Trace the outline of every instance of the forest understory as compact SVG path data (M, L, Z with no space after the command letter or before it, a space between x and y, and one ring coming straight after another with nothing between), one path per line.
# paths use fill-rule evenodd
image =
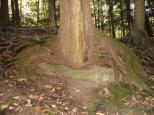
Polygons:
M52 39L54 40L57 36L47 30L34 27L24 27L22 28L9 28L6 33L1 32L0 35L0 73L0 115L40 115L44 114L51 115L99 115L143 115L145 114L150 115L154 115L154 96L145 91L145 92L137 90L134 94L132 90L129 86L125 84L121 84L128 90L124 90L124 89L118 85L112 85L108 88L105 84L102 88L98 85L91 81L80 79L75 79L71 77L62 77L65 73L58 75L54 74L49 71L43 71L39 66L35 67L36 70L35 75L38 75L32 78L33 74L27 74L30 76L26 77L18 77L19 73L17 72L21 69L17 62L18 55L27 48L31 47L36 45L36 49L42 45L47 45L44 40ZM142 63L146 76L145 77L151 82L147 85L154 91L154 53L153 51L154 47L151 47L145 51L138 51L141 58ZM150 38L150 44L154 43L154 38ZM82 75L87 75L87 74L84 70ZM97 72L98 68L91 69ZM56 70L59 71L63 71L68 68L64 68L64 70ZM22 59L23 63L29 63L23 60ZM48 58L43 60L48 60ZM32 73L27 71L27 73ZM123 90L123 92L119 91ZM48 57L48 55L45 56Z

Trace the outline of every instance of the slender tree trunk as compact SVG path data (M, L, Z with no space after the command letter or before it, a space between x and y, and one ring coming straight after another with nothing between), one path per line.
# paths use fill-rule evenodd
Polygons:
M22 0L20 0L20 19L22 16L22 2L23 4Z
M15 9L14 4L14 0L11 0L11 4L12 14L12 20L11 20L14 25L15 23Z
M1 16L2 18L1 11L2 11L1 6L1 0L0 1L0 18ZM0 30L1 28L1 18L0 19Z
M145 13L145 25L146 31L149 37L152 37L153 36L153 32L149 19L147 15Z
M97 0L98 13L97 16L98 16L97 21L98 19L98 29L100 29L100 13L101 15L100 10L100 0Z
M71 66L79 67L83 66L92 60L91 55L94 44L93 40L94 30L94 25L92 22L90 8L90 1L88 0L60 0L60 14L61 18L60 29L60 43L62 55L65 62Z
M113 6L113 0L109 0L109 4L108 2L109 6L109 14L111 22L111 23L112 37L115 38L116 38L115 30L114 21Z
M129 32L131 30L132 20L131 11L130 4L130 0L125 0L126 7L127 15L127 20Z
M48 5L49 3L48 8L49 16L50 26L50 27L53 33L54 32L55 32L57 27L56 20L56 13L55 4L55 0L48 0Z
M96 6L95 8L96 4L95 6L95 0L93 0L93 4L94 12L94 20L95 26L97 26L97 22L96 13Z
M134 22L135 26L136 27L140 29L144 30L145 24L145 0L135 0L135 18Z
M120 13L121 21L122 33L124 37L125 35L125 31L124 22L124 18L123 9L123 5L122 0L120 0Z
M101 2L101 30L104 30L104 15L103 6L103 2Z
M16 25L19 26L20 26L20 21L19 8L18 0L14 0L15 6L15 15Z
M39 19L40 21L39 16L39 12L40 0L37 0L36 4L37 4L36 8L37 6L37 27L39 24Z
M2 30L4 30L5 31L7 26L8 26L9 21L9 17L8 6L8 0L1 0L1 16L2 16L1 20Z

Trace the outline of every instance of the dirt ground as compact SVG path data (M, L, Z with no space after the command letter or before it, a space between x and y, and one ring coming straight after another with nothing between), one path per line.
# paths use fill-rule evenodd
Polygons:
M67 78L63 76L52 76L38 70L36 79L34 80L26 78L17 78L16 76L10 75L9 77L0 80L0 104L1 108L0 111L0 115L146 115L144 114L150 115L154 115L154 97L149 96L141 97L137 95L137 94L124 100L127 107L119 109L118 107L107 107L100 103L99 99L105 96L110 96L110 95L106 87L101 88L95 85L95 83L88 81L70 78ZM27 38L41 39L45 39L52 36L44 30L39 30L23 28L22 33L23 38L29 37ZM154 75L149 75L150 80L154 81ZM143 108L148 108L148 112L146 113ZM154 89L153 85L150 86Z

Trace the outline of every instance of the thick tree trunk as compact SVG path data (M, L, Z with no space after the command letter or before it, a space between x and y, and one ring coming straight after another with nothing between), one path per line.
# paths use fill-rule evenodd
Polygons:
M48 6L49 18L51 31L55 32L56 30L57 25L56 22L56 15L55 4L55 0L48 0Z
M61 21L60 26L60 44L63 58L65 62L71 66L80 67L85 65L92 60L92 56L91 55L94 44L93 46L94 26L94 25L92 22L90 10L90 0L60 0L60 11Z
M2 15L1 22L2 30L4 30L5 32L6 27L7 27L9 22L9 18L8 5L8 0L1 0L1 17Z
M135 18L134 23L135 27L136 27L140 29L144 30L145 24L145 0L135 0Z

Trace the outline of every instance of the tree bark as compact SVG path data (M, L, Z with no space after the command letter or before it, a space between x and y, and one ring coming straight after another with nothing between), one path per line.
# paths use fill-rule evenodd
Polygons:
M39 19L40 21L39 16L39 12L40 0L37 0L36 4L37 10L37 27L39 24Z
M19 8L18 0L11 0L11 4L12 14L12 23L17 26L20 26L20 21Z
M49 15L50 27L52 32L55 32L57 27L56 18L56 13L55 4L55 0L48 0L48 9Z
M151 25L148 17L146 13L145 15L145 25L146 31L149 37L153 37L153 33L152 26Z
M90 5L90 1L88 0L60 0L60 33L59 31L60 39L60 43L62 56L64 60L68 65L72 66L79 67L83 66L87 64L92 60L92 56L91 56L94 44L93 40L94 32L94 25L91 18Z
M113 0L109 0L108 2L109 6L109 14L111 22L111 23L112 37L115 38L116 38L115 30L114 21L113 6Z
M3 17L1 15L1 0L0 1L0 17ZM1 18L0 19L0 30L1 28Z
M97 26L97 22L96 13L96 6L95 8L96 4L95 6L95 0L93 0L93 7L94 11L93 9L94 15L94 22L95 26Z
M8 0L1 0L1 17L2 15L1 22L2 30L4 30L5 31L7 26L8 26L9 21L9 17L8 6Z
M12 14L12 19L11 20L14 25L15 23L15 9L14 4L14 0L11 0L11 4Z
M18 0L14 0L15 6L15 15L16 25L19 26L20 26L20 21L19 8Z
M135 27L139 28L140 29L144 30L145 26L145 0L135 0L135 18L134 23Z
M123 4L122 0L120 0L120 13L121 21L122 33L124 37L125 35L125 30L124 23L124 19L123 8Z
M127 20L129 32L131 30L132 20L131 11L130 4L130 0L125 0L126 7L127 15Z

